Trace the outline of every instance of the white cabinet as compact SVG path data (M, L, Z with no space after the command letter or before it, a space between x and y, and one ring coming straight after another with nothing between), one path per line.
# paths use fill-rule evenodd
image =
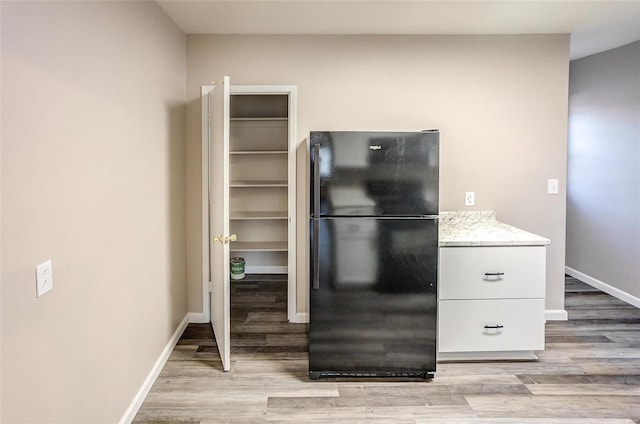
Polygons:
M544 350L545 310L545 268L546 254L544 246L511 246L503 247L475 246L471 247L441 247L440 252L438 343L439 359L500 359L507 358L522 359L535 358L533 350Z
M232 94L230 100L229 164L230 232L236 234L238 241L231 244L231 256L245 257L247 273L288 273L288 242L290 226L289 219L289 188L290 138L289 99L287 95L269 94Z

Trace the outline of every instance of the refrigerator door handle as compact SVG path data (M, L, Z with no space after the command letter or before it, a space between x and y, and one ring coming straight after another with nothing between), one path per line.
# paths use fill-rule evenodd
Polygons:
M320 212L320 174L319 169L320 149L320 145L315 143L314 148L314 154L313 175L314 179L313 186L313 199L314 203L313 214L314 218L319 218Z
M319 223L317 218L313 218L313 222L313 267L314 272L313 273L313 290L319 290L319 251L318 253L319 245L318 235L319 231Z
M314 154L313 175L314 179L313 184L313 198L314 202L313 215L313 290L319 290L319 276L320 272L319 267L319 227L320 205L320 184L319 161L320 145L315 143L314 148Z

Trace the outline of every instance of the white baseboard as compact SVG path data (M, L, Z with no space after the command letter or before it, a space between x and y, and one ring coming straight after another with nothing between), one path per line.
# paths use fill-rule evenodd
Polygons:
M545 310L545 320L548 321L564 321L568 320L568 314L566 310L562 309L556 309L554 310Z
M606 283L581 272L566 266L565 267L565 273L608 294L640 309L640 298L621 290Z
M154 365L119 422L121 424L130 424L134 418L161 371L189 322L190 313L187 313L175 331Z
M188 319L188 323L208 323L209 321L210 320L206 319L204 314L202 313L191 312L187 314Z

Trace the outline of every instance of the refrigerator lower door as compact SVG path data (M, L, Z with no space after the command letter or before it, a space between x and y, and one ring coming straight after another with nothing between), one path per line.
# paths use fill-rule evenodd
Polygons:
M407 218L322 218L312 222L311 260L309 364L311 378L328 377L432 377L435 370L436 354L436 298L438 254L437 221L431 219Z

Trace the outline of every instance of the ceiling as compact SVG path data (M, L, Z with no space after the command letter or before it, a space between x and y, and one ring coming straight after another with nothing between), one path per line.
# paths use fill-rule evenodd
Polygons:
M571 60L640 40L640 1L581 1L577 0L531 1L506 0L498 1L475 0L471 1L389 0L224 0L157 0L156 2L173 21L187 34L516 34L571 33Z

